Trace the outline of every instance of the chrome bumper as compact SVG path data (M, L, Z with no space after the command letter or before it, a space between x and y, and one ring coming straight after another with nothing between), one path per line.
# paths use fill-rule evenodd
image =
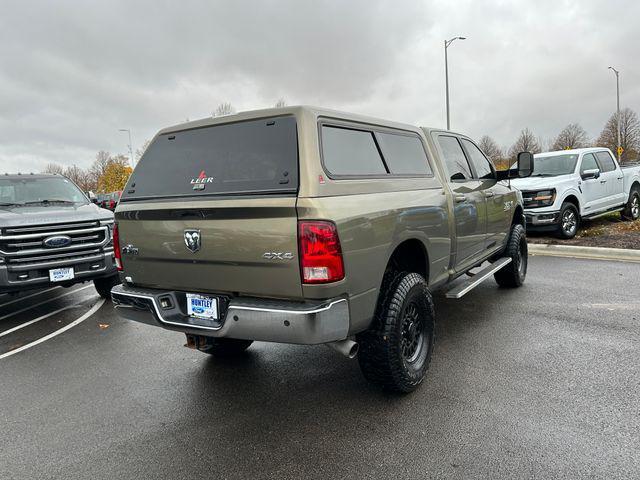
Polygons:
M112 288L111 296L118 315L123 318L190 334L283 343L304 344L321 344L345 339L348 335L349 327L349 313L348 302L344 297L318 302L296 302L251 298L233 298L218 296L219 302L220 320L211 322L189 317L186 313L186 302L184 292L143 289L122 285ZM164 302L165 308L160 307Z

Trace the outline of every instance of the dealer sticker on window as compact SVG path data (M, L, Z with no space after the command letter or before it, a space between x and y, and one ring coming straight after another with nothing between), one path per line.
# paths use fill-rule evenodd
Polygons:
M187 307L187 311L188 315L195 318L208 319L218 319L218 305L217 298L204 296L196 294L192 294L186 293Z

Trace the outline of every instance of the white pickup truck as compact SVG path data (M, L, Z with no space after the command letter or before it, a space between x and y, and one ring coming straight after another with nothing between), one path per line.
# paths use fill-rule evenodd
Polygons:
M582 219L594 218L612 212L619 211L624 219L633 220L640 218L640 164L631 165L620 167L609 149L599 147L587 148L543 153L535 155L534 171L530 177L512 180L512 184L522 192L527 225L527 229L554 231L559 237L567 239L575 237Z

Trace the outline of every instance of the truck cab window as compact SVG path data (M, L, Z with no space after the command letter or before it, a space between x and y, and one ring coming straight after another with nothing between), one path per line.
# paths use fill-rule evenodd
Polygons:
M602 151L595 154L601 166L601 169L603 173L615 170L616 168L615 164L611 156L608 152Z
M467 139L462 138L461 141L464 146L475 169L477 175L479 179L494 179L495 175L494 171L489 161L479 149L477 146Z
M470 167L459 142L456 137L445 135L439 135L437 139L443 154L443 156L447 170L448 170L449 180L453 181L466 180L472 179L472 176Z
M583 156L580 173L584 173L587 170L592 170L596 169L599 170L600 168L593 154L589 153Z

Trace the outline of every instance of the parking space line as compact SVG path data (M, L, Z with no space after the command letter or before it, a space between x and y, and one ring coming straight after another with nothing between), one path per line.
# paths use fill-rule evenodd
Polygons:
M0 355L0 360L8 357L42 343L50 339L63 333L86 320L90 317L105 303L105 299L101 298L98 302L91 307L92 308L80 317L64 327L51 333L35 341Z
M58 299L86 289L94 287L92 285L88 285L77 289L63 294L41 302L10 313L0 317L0 321L12 316L37 307L53 301Z
M15 299L3 304L0 304L0 308L4 307L17 302L21 300L23 300L39 295L46 293L55 289L61 288L60 286L56 286L45 290L36 292L26 296ZM2 297L4 296L0 296L0 298ZM9 294L4 294L7 295Z
M79 304L71 306L67 306L41 316L33 320L29 321L7 330L0 333L0 337L2 337L21 329L40 321L50 317L60 312L77 307Z

